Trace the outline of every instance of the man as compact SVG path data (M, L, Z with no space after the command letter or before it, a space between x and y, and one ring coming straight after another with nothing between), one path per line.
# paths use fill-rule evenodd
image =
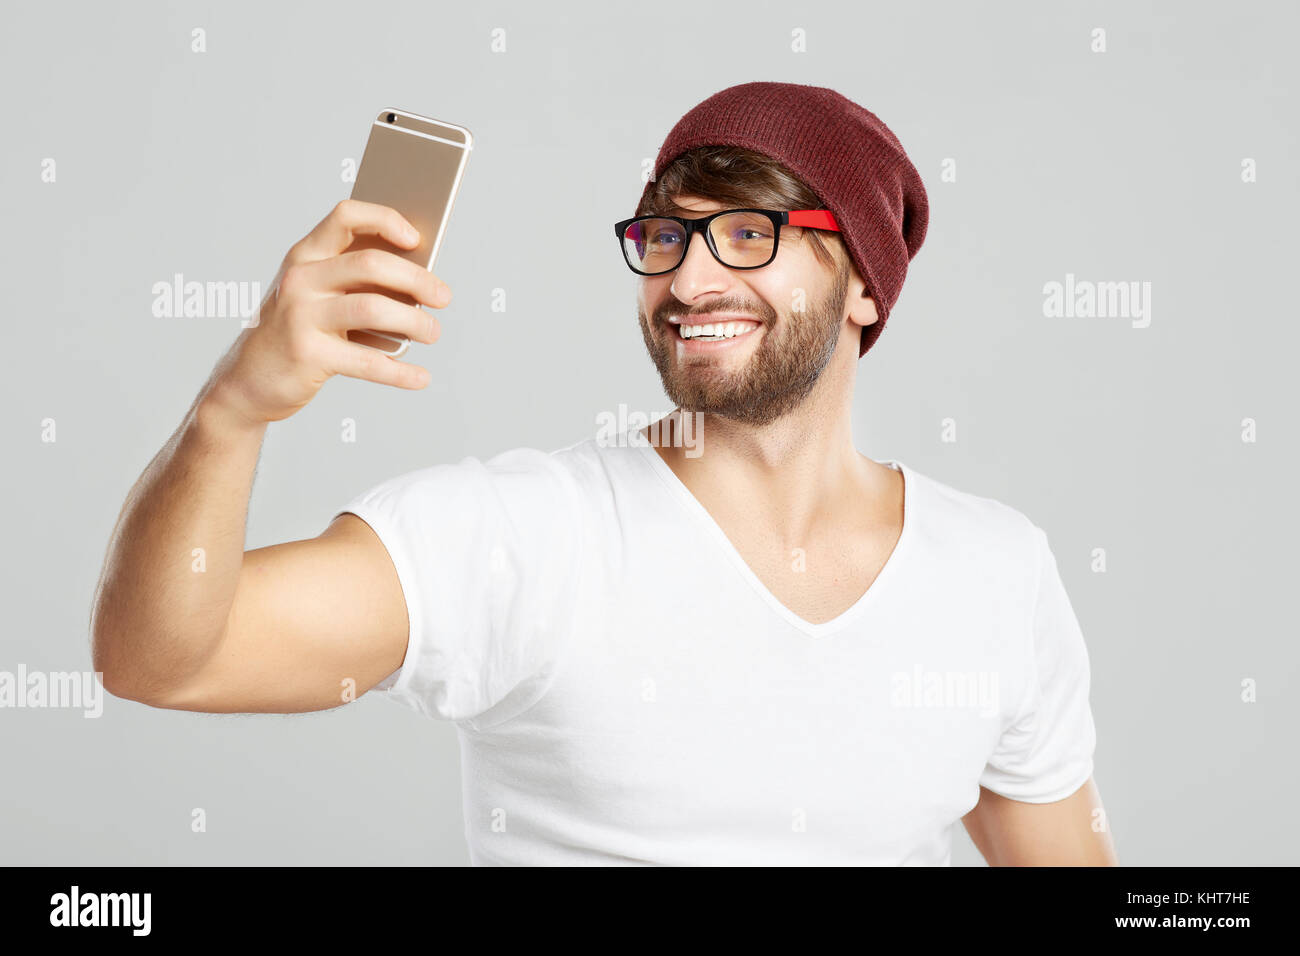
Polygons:
M626 264L641 277L637 312L646 346L678 410L653 429L546 453L526 449L429 468L385 482L351 502L319 538L242 552L247 498L265 426L302 408L333 373L420 389L427 373L346 340L347 329L377 328L433 343L438 329L430 314L364 288L403 292L436 309L450 300L440 281L387 251L344 252L358 234L375 234L404 249L416 243L396 212L346 201L288 253L257 327L243 333L128 499L110 548L94 615L95 664L112 693L160 707L215 712L299 712L339 706L345 688L380 689L426 714L456 721L462 746L467 832L475 864L946 864L959 818L990 864L1099 864L1115 862L1092 773L1094 741L1086 650L1044 533L1014 508L952 489L894 460L878 464L854 450L849 416L857 361L877 340L928 225L924 186L898 141L877 117L827 88L753 82L721 91L685 115L665 141L635 217L614 227ZM188 555L200 542L207 550L207 573L191 574Z

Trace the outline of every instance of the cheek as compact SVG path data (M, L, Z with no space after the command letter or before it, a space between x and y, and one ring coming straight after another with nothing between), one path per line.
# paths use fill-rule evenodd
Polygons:
M639 305L649 319L657 308L663 303L669 284L664 278L643 278L640 283L638 291L638 297Z
M754 282L752 286L754 293L764 301L779 316L786 317L798 308L801 302L812 302L813 292L806 284L806 280L787 272L764 275L762 282Z

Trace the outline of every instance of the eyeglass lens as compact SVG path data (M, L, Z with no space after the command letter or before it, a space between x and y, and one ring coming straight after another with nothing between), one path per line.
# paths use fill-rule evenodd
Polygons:
M737 212L719 216L711 222L710 233L719 257L725 265L736 267L752 267L764 264L772 257L775 240L772 219L759 213ZM685 252L685 229L675 220L663 218L651 218L632 223L624 231L623 244L629 262L642 272L655 273L668 271L680 264Z

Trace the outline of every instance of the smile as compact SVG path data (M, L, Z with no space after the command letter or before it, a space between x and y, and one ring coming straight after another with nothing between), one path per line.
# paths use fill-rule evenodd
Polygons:
M760 325L754 321L739 320L696 325L680 324L676 326L679 337L684 340L715 341L742 337L750 333Z

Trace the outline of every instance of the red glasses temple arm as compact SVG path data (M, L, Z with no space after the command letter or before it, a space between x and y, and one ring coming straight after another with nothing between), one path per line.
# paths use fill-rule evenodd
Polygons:
M809 211L796 211L788 213L788 224L797 226L839 231L839 227L832 213L827 210L813 210Z

